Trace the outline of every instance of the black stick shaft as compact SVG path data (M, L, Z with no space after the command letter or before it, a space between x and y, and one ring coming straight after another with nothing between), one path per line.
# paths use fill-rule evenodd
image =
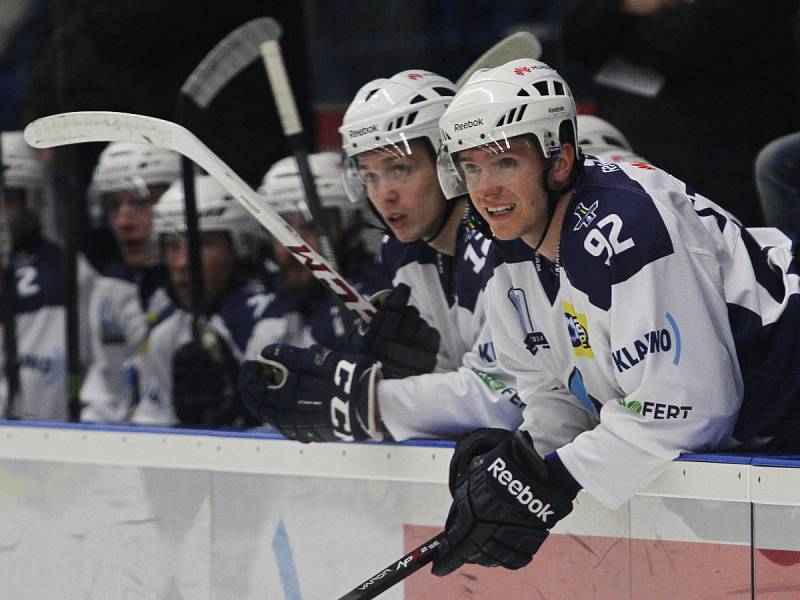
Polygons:
M344 595L338 600L369 600L375 598L423 567L433 561L438 553L441 538L445 534L439 533L401 558L392 563L363 582Z
M80 419L81 407L79 394L81 385L80 332L78 303L79 299L78 281L78 246L82 231L80 214L77 206L78 184L76 178L77 164L75 150L71 148L64 148L57 154L55 184L65 211L63 262L66 353L66 392L69 421L76 421ZM75 17L67 0L60 0L53 5L57 26L55 33L55 71L57 104L65 110L72 109L74 90L74 57Z
M0 323L3 328L3 341L4 371L7 382L7 400L4 417L11 419L14 415L14 405L20 390L16 322L16 285L12 234L8 214L6 203L4 168L2 145L2 140L0 136L0 316Z
M202 267L201 241L197 208L194 162L189 158L181 154L181 176L184 195L184 215L186 227L186 240L188 256L191 288L191 304L190 309L192 316L192 335L194 341L199 342L202 338L202 332L205 326L205 284ZM179 122L185 121L182 93L179 93L176 104L176 112Z

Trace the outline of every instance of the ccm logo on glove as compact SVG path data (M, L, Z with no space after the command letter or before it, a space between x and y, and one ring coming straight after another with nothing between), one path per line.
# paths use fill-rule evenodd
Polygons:
M349 401L343 400L337 396L332 397L330 406L331 412L331 420L334 430L334 435L343 440L353 440L352 429L350 418L350 414ZM356 367L355 363L344 360L340 360L337 365L334 374L334 384L342 389L348 396L351 392L354 374Z
M506 463L502 458L498 457L494 461L486 470L503 486L506 487L508 491L520 504L524 505L527 509L544 523L548 523L548 517L554 514L549 503L545 504L540 499L536 498L528 485L524 485L517 479L511 471L506 468Z

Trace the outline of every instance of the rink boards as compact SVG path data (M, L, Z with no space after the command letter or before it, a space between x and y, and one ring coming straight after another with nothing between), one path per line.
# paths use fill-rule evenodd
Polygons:
M0 598L32 600L43 599L268 599L289 600L334 599L440 530L450 505L446 479L451 443L301 445L266 433L231 434L167 429L120 428L5 422L0 430ZM608 511L582 492L572 515L559 524L531 565L518 572L467 566L446 578L433 578L425 568L381 598L415 600L532 598L579 599L798 598L800 589L800 461L740 456L694 456L674 462L660 479L618 511Z

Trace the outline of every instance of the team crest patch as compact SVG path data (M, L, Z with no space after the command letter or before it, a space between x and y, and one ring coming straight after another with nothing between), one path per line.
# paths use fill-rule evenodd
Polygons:
M570 303L564 300L563 305L564 314L567 321L567 328L574 353L576 357L595 358L589 339L587 319L585 313L578 313Z
M573 213L578 219L578 221L572 230L577 231L583 227L588 227L593 222L596 217L596 211L600 201L596 201L587 207L581 202L579 202Z
M524 339L524 343L529 352L534 356L538 353L540 349L550 349L550 346L543 332L539 331L535 331L530 315L524 290L517 288L511 288L508 292L508 297L514 306L520 320L521 325L526 334Z

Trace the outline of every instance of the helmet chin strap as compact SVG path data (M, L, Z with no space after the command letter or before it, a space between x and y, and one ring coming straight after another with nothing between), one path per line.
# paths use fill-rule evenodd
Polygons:
M456 204L458 203L459 197L448 200L445 200L445 209L442 216L442 220L436 232L429 238L424 240L428 245L432 242L441 234L449 220L450 216L451 216Z

